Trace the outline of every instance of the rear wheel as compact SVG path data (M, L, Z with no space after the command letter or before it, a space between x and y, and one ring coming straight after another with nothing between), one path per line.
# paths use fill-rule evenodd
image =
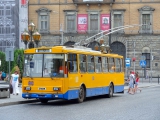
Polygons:
M109 89L109 93L107 95L108 99L109 98L113 97L113 86L114 85L110 84Z
M81 86L79 90L79 96L77 100L77 102L81 103L82 102L84 101L85 97L85 91L83 86Z
M42 103L48 103L48 99L40 99L38 100Z

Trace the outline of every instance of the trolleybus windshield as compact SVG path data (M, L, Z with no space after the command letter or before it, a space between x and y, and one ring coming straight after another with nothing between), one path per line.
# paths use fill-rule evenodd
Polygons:
M67 70L63 68L66 68L64 60L64 54L26 54L25 57L24 73L23 76L26 77L64 77L64 73L65 74Z

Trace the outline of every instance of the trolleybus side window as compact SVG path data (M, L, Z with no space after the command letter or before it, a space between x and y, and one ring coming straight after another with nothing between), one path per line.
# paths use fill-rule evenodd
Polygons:
M98 73L102 72L102 68L101 67L102 65L101 62L102 64L101 60L102 62L101 57L97 56L95 56L95 72Z
M120 65L121 67L120 63L121 65L120 60L119 58L115 58L115 72L121 72L121 71Z
M65 65L64 64L64 54L44 54L44 58L43 69L43 77L64 77L64 73L65 75L67 71L66 71L63 69Z
M103 72L108 72L108 58L106 57L102 57L102 66L103 70L102 68Z
M94 64L94 56L87 55L87 72L91 73L95 71Z
M123 59L120 59L120 71L123 72L123 65L124 67L123 63Z
M70 54L72 53L68 54L68 62L69 72L77 72L77 54Z
M115 71L114 58L109 58L109 72L111 72L111 73Z
M84 71L85 73L87 69L86 64L86 55L80 54L79 57L79 66L80 72L84 73Z

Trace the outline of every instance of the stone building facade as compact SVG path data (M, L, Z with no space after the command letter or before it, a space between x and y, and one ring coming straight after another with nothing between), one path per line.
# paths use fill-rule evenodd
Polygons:
M140 65L140 61L145 58L146 62L146 69L148 74L156 78L159 74L160 68L160 16L160 0L29 0L29 21L33 21L37 27L42 36L40 46L44 46L62 45L73 44L81 41L85 44L85 40L107 28L101 24L103 16L106 16L106 18L110 18L108 20L109 27L113 33L107 36L103 37L105 44L109 44L111 48L113 53L117 53L122 55L126 58L131 58L131 66L126 69L126 73L127 76L128 72L127 71L134 70L139 72L140 76L144 76L144 69ZM90 39L90 43L86 43L91 47L94 48L94 46L99 45L98 41L94 42L102 35L100 34ZM78 24L83 20L83 25ZM80 19L81 21L79 21L80 17L86 19ZM125 29L119 26L125 26ZM116 27L117 29L112 30Z
M13 0L0 0L0 51L3 51L4 52L6 47L10 47L17 48L19 47L19 30L16 30L16 27L19 26L19 22L16 21L19 21L19 18L17 18L18 12L19 1Z

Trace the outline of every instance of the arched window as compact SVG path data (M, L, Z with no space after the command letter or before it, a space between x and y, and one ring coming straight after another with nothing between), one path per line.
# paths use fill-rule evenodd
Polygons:
M142 50L142 56L146 56L144 57L146 61L146 68L150 68L150 57L151 59L150 52L150 48L148 47L144 47Z

